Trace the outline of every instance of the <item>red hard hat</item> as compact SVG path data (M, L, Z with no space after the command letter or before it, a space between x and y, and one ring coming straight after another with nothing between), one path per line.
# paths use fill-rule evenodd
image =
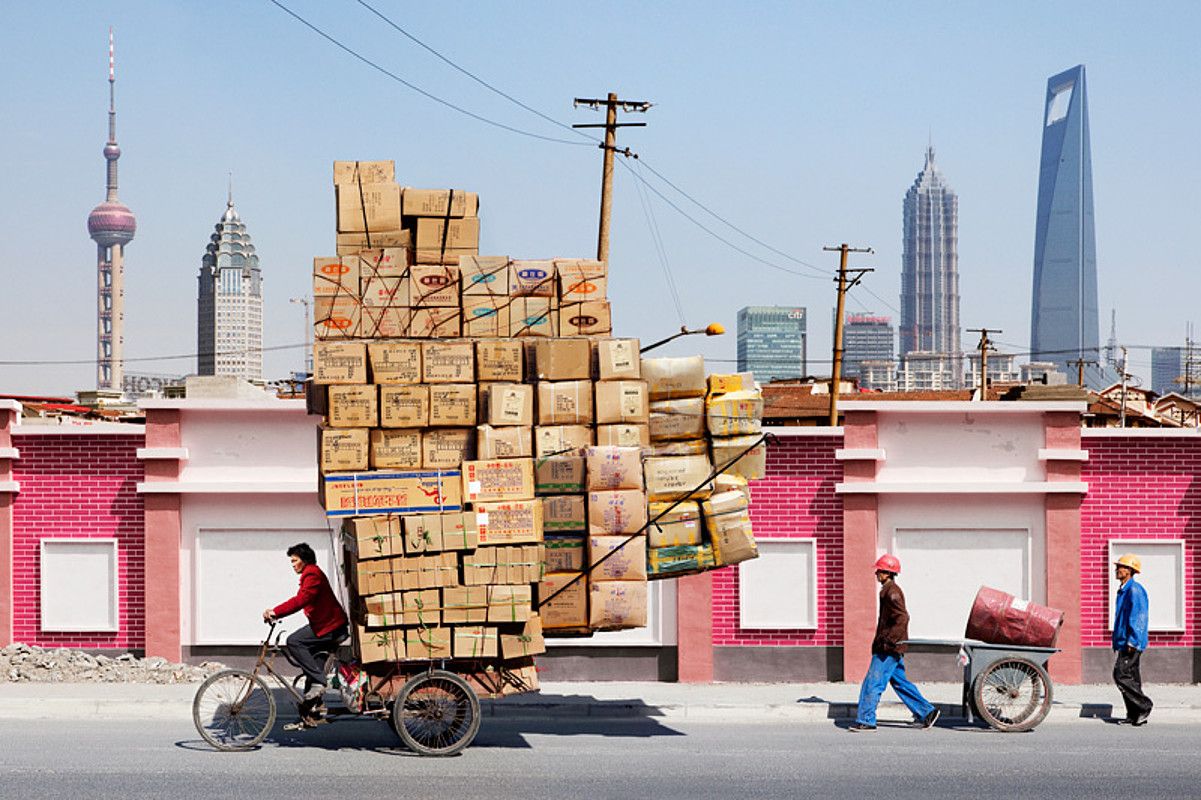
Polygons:
M900 562L896 557L890 554L886 554L879 557L875 563L874 567L875 571L883 571L898 574L900 571Z

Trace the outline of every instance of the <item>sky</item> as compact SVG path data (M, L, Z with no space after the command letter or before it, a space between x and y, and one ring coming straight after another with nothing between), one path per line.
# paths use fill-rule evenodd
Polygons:
M850 263L875 269L851 294L847 309L899 317L902 201L933 141L937 162L959 198L961 324L1003 330L992 337L1003 353L1028 351L1036 192L1046 78L1080 62L1087 67L1103 343L1115 309L1119 342L1130 346L1130 371L1150 378L1150 346L1182 345L1197 304L1200 256L1189 239L1201 216L1200 84L1201 3L824 3L808 2L404 3L369 0L380 12L446 58L562 125L603 122L602 113L572 106L572 98L607 94L655 103L617 138L641 157L616 170L610 264L615 334L656 340L686 325L725 324L725 337L685 337L662 349L663 355L704 353L712 371L734 369L736 312L745 305L794 305L809 309L809 372L828 375L836 256L821 248L845 242L876 251ZM267 378L281 378L303 365L304 315L294 299L310 293L311 258L334 252L333 160L393 159L402 185L467 189L480 193L481 252L522 258L589 257L595 253L602 153L586 140L490 92L399 33L355 0L278 0L329 35L420 90L494 122L565 143L510 132L437 103L332 45L268 0L169 2L13 4L0 34L7 161L0 203L0 306L8 334L0 338L0 394L68 393L95 386L95 247L86 234L86 216L104 197L108 28L116 35L120 198L137 214L138 234L126 250L126 370L180 376L195 371L197 271L233 176L233 198L262 259ZM654 169L710 211L694 205L647 169ZM637 180L636 172L695 223Z

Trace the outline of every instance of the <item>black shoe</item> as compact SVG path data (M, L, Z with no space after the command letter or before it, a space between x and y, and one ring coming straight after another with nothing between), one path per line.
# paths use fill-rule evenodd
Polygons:
M940 717L940 712L938 708L934 708L922 719L920 727L923 729L928 729L932 727Z
M868 725L860 723L856 723L848 727L848 731L853 733L864 732L875 732L878 728L874 725Z
M1144 714L1128 722L1133 726L1142 726L1147 724L1149 718L1149 714Z
M1113 724L1122 726L1126 726L1134 724L1134 720L1127 718L1121 718L1114 720Z

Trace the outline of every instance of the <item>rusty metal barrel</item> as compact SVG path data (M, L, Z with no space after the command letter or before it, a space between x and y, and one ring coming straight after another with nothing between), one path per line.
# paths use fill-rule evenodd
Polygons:
M1065 616L1062 611L1017 598L1005 592L982 586L976 596L968 619L965 636L988 643L1040 647L1054 647Z

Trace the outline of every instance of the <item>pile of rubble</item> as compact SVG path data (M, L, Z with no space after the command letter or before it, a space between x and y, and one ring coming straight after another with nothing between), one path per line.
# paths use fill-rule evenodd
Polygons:
M138 658L128 653L114 657L95 655L65 648L48 649L22 644L13 644L0 650L0 682L34 682L43 683L76 682L174 684L199 682L225 667L221 663L205 662L198 666L170 662L161 657Z

